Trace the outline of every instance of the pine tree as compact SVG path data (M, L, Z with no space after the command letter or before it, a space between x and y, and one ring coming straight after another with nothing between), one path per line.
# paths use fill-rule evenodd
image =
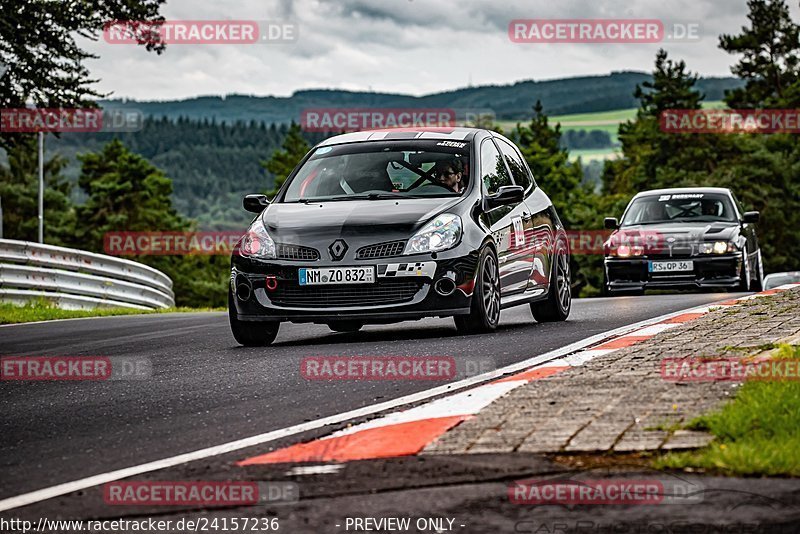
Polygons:
M276 150L272 155L270 159L261 163L264 168L275 176L274 188L267 195L274 196L297 165L311 148L303 136L300 126L293 121L285 136L280 149Z
M760 244L766 270L796 270L800 250L800 142L796 134L741 134L734 137L740 153L736 158L729 157L711 179L715 184L732 188L747 208L760 211L762 216L759 226ZM792 109L800 106L800 26L792 20L786 2L782 0L748 0L750 28L744 27L741 34L736 36L724 35L720 38L720 47L727 52L742 56L731 71L745 80L745 86L729 93L725 99L732 108Z
M8 166L0 165L0 200L3 212L3 238L36 242L38 238L38 146L36 138L28 136L17 141L7 153ZM60 174L67 162L57 154L44 162L44 239L47 244L70 246L74 238L76 215L70 200L71 186Z
M115 139L103 147L99 153L88 153L80 156L82 167L78 183L88 198L85 203L77 208L78 218L76 234L82 249L102 252L104 235L108 232L152 231L157 232L194 230L194 223L178 215L171 202L172 182L163 172L141 156L130 151L120 141ZM224 306L229 272L229 258L222 256L183 256L137 255L130 258L147 264L166 273L173 281L177 306Z
M663 112L669 110L695 110L701 107L703 95L694 88L698 77L688 71L683 61L671 61L665 50L658 50L652 81L636 87L634 94L640 103L635 120L626 122L620 125L618 132L623 158L606 162L603 177L604 192L631 196L639 191L663 187L702 185L717 167L720 161L730 150L731 141L723 136L665 132L661 130L660 117Z
M115 139L106 145L100 153L89 153L79 156L82 166L78 184L88 198L85 203L77 208L80 226L76 236L91 250L101 250L103 245L103 237L106 232L135 231L167 231L188 229L189 225L174 209L171 202L172 182L164 173L142 157L129 151L120 141Z
M800 26L793 21L785 0L748 0L750 27L743 27L740 35L721 35L719 47L729 53L742 55L740 61L732 68L732 72L746 82L745 86L728 92L726 96L726 103L733 109L797 107L800 103L800 86L797 82L800 75Z
M106 0L102 2L53 2L46 0L3 0L0 28L0 56L7 68L0 86L0 108L22 108L32 103L38 107L86 107L95 105L94 98L103 96L92 87L96 80L91 78L84 61L98 57L79 46L88 40L82 38L96 39L106 23L113 20L148 21L164 20L159 15L159 9L165 0L142 0L135 2L127 0ZM15 135L0 131L0 147L9 148L29 136ZM166 45L152 40L143 43L148 50L160 53Z

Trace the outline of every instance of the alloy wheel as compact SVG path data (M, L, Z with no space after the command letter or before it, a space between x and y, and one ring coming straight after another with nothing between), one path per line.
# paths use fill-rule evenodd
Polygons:
M559 303L563 311L564 310L568 310L571 303L571 287L569 259L567 253L562 253L558 255L557 270L557 281L556 279Z
M483 263L482 283L484 306L488 322L494 326L499 322L500 309L499 275L496 261L492 255L487 255Z

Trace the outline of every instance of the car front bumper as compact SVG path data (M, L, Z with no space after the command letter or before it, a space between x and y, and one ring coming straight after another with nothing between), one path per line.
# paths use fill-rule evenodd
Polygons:
M620 291L629 290L687 288L713 288L728 289L737 287L740 283L742 264L742 256L737 254L727 254L718 256L701 256L674 258L625 258L605 257L605 269L607 289ZM649 265L651 261L693 261L693 271L657 272L650 272Z
M477 251L460 256L449 250L449 254L405 256L355 262L340 262L256 261L241 257L234 257L230 282L236 314L240 321L279 321L324 323L340 320L351 320L377 324L417 319L432 316L449 316L469 314L477 261ZM299 269L305 267L362 267L371 265L376 266L376 281L372 284L350 284L315 286L300 286L299 281ZM449 295L441 295L434 288L434 284L444 278L451 279L456 287Z

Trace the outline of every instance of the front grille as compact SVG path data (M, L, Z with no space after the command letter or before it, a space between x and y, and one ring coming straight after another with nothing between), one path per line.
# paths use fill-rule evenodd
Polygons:
M278 259L294 261L313 261L318 260L320 256L318 251L312 248L296 245L278 244L276 254Z
M381 280L379 283L367 285L317 286L300 286L293 282L279 283L277 289L269 294L270 301L276 306L310 308L322 308L360 306L373 306L398 304L410 301L422 287L421 281L387 280Z
M356 256L357 259L371 259L392 257L401 255L404 250L406 242L404 241L396 241L392 242L377 244L363 247L358 250Z
M646 258L651 259L691 259L696 256L696 252L693 248L681 247L676 247L671 251L668 249L651 249L646 252Z

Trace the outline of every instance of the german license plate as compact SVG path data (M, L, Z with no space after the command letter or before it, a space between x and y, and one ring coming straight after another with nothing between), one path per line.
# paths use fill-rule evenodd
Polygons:
M649 264L649 272L657 273L666 272L678 272L693 271L693 261L651 261Z
M375 269L373 265L368 267L346 267L324 268L299 268L299 285L303 286L308 285L328 285L351 284L369 284L375 282Z

